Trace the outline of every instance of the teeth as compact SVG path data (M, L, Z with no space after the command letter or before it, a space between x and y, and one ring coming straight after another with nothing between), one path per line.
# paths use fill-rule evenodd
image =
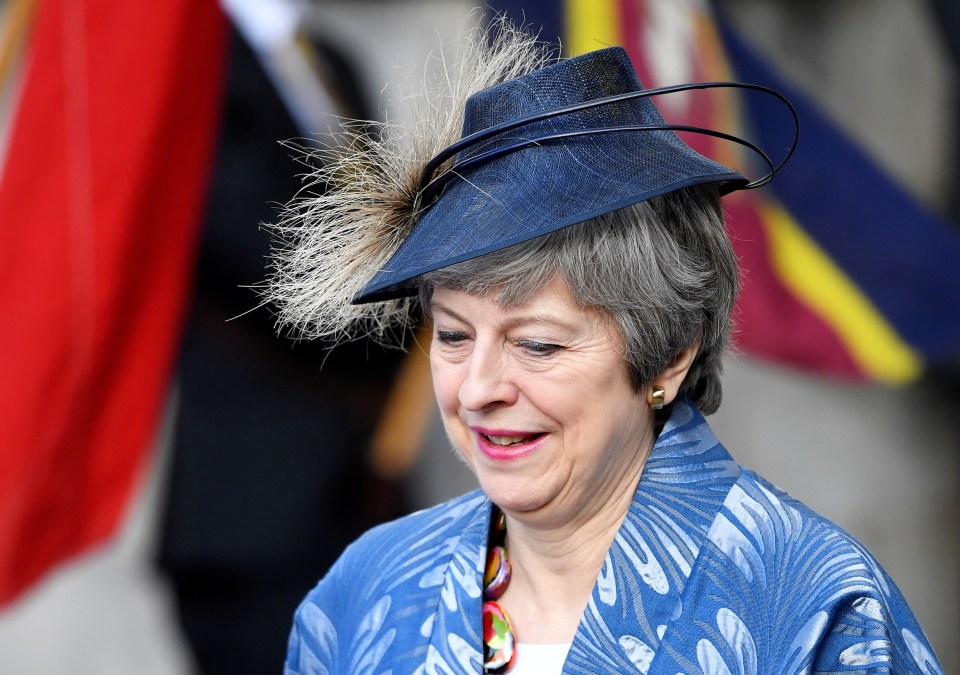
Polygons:
M485 436L489 441L496 445L505 446L516 444L522 442L526 436Z

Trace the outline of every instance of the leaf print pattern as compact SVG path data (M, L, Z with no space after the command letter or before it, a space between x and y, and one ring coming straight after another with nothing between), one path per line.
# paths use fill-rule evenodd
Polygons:
M806 670L805 664L808 660L813 645L817 637L823 634L828 624L828 614L824 611L818 611L811 615L796 634L793 640L786 650L785 673L800 673Z
M630 521L623 523L623 531L625 535L629 536L629 540L622 550L638 572L641 579L655 592L661 595L668 593L670 586L663 568L649 547Z
M707 639L700 639L697 644L697 659L701 669L705 675L731 675L731 672L714 644Z
M391 596L386 595L373 605L369 611L360 622L357 632L356 644L352 651L354 655L351 665L351 672L358 673L372 673L376 671L384 654L389 647L396 635L396 629L390 628L380 633L391 604Z
M697 640L697 663L701 672L762 673L851 672L919 672L902 661L906 650L891 642L889 627L904 624L917 626L898 591L867 552L847 534L749 472L744 472L728 495L709 532L709 543L703 547L687 590L698 597L707 597L685 613L678 634L693 632ZM673 655L674 663L680 663L679 652Z
M609 554L605 558L597 583L597 598L601 603L612 607L617 601L616 581L613 571L612 561Z
M562 670L566 675L605 672L668 675L742 675L856 672L943 674L929 645L896 586L865 549L841 529L732 461L695 408L679 400L650 454L631 506L607 554ZM482 673L481 587L491 503L478 491L370 531L351 546L298 609L288 651L286 675L376 673L457 675Z
M839 656L839 664L846 666L877 666L881 664L887 664L891 663L892 648L889 640L872 640L857 643L843 650Z
M651 662L655 653L649 646L634 636L623 636L619 639L618 643L639 673L647 673Z
M928 646L915 634L909 628L902 628L902 636L912 658L913 662L917 669L925 675L936 675L941 673L937 660Z
M285 675L291 673L315 673L319 675L326 675L332 671L328 669L326 664L333 664L338 661L337 640L337 631L327 615L316 605L309 604L302 607L301 614L312 630L301 635L295 628L291 636L288 659Z
M738 666L738 675L757 675L757 662L756 645L750 632L740 618L727 608L721 608L717 613L717 625L720 632L729 647Z
M484 542L478 532L484 529L489 502L477 491L442 506L406 517L402 529L393 524L373 529L348 548L317 588L309 594L298 611L287 662L287 673L400 673L423 672L456 673L478 672L480 660L478 628L472 624L473 604L479 617L480 598L479 563Z

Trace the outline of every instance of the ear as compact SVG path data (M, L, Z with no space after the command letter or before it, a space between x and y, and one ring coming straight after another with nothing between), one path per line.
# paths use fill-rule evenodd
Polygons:
M663 404L667 405L673 402L699 350L700 342L699 335L695 342L679 352L673 360L659 373L653 379L647 386L647 394L649 402L653 387L661 387L664 391Z

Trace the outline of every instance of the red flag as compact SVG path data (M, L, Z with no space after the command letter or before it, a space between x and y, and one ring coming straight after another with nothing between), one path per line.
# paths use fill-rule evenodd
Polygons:
M214 0L167 0L141 3L110 0L46 0L41 5L26 56L24 79L0 176L0 307L5 324L0 334L0 603L10 601L56 563L110 537L118 524L152 440L165 399L190 284L201 208L217 125L225 44L225 23Z

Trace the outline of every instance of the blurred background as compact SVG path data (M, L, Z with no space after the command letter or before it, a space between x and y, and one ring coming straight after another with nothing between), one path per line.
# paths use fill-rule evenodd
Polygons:
M407 354L362 343L338 347L277 337L270 308L260 306L255 287L266 277L270 237L260 226L298 192L324 189L302 182L310 163L280 141L294 139L306 146L331 140L341 117L409 121L401 83L435 71L456 49L457 36L484 17L469 0L166 0L158 4L108 0L0 0L0 578L0 672L194 674L280 672L293 610L346 544L371 525L461 493L475 482L449 450L434 412L420 334L411 334ZM574 54L612 44L624 44L647 86L732 78L769 84L789 95L801 113L801 137L796 156L771 187L726 199L730 232L745 272L736 351L726 363L724 404L710 423L734 456L856 535L900 585L948 672L960 672L960 216L957 109L960 8L949 0L592 0L489 3ZM742 131L779 157L789 141L789 119L750 97L712 94L658 100L667 120ZM703 151L756 177L764 172L728 147L689 138Z

